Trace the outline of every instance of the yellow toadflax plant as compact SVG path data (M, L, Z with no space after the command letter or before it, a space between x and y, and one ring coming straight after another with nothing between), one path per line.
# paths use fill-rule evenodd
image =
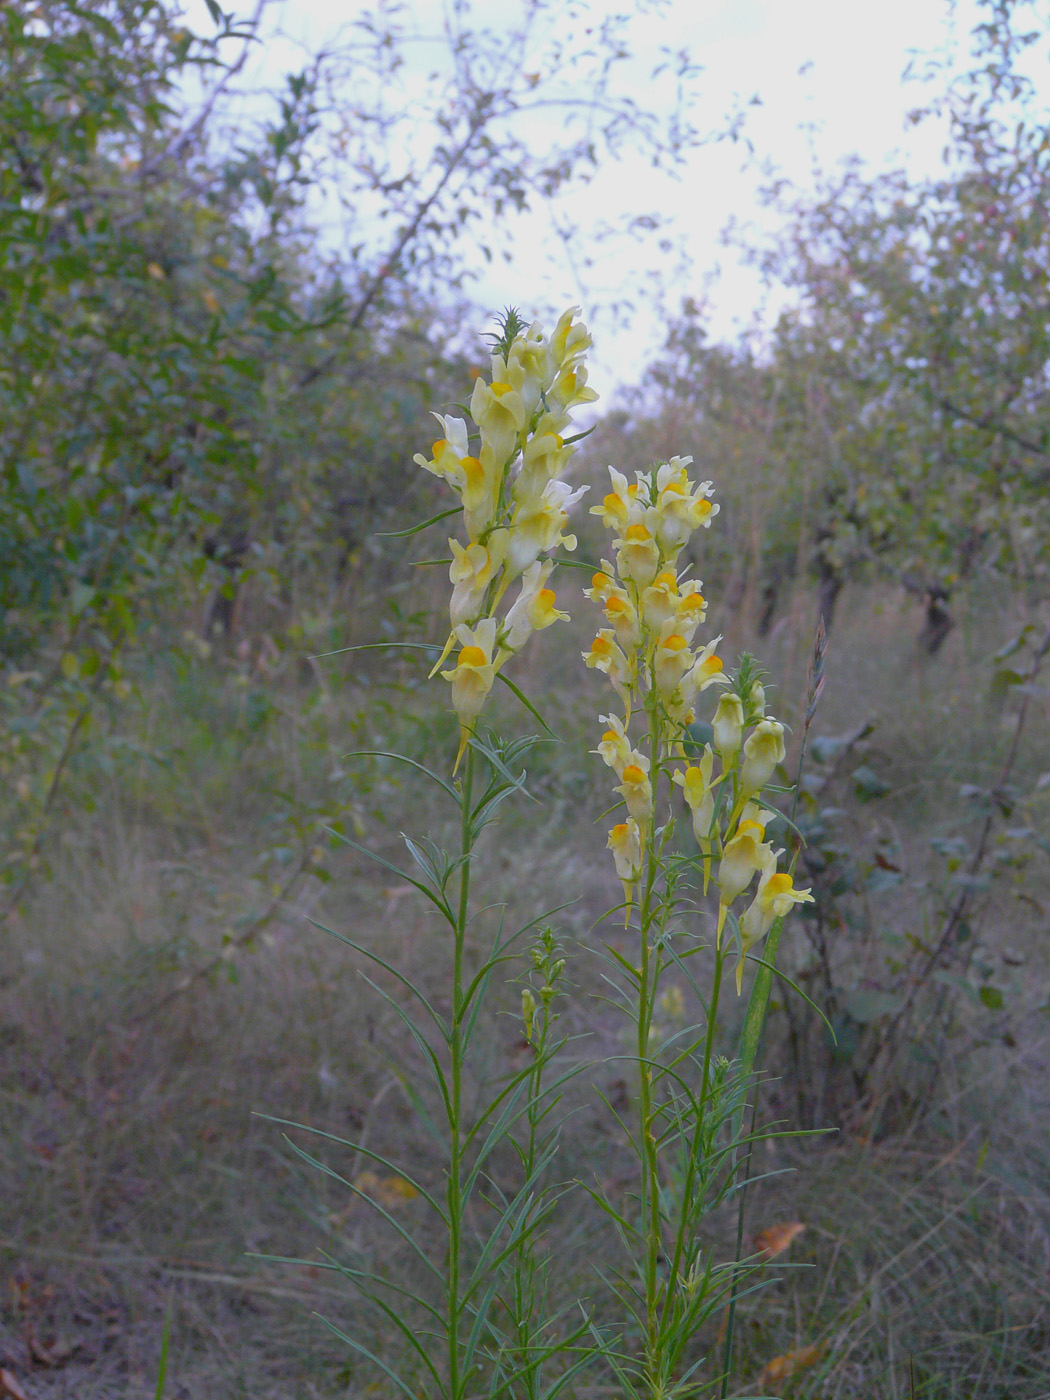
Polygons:
M767 712L761 672L747 655L731 676L716 653L718 638L697 642L708 609L700 585L678 567L686 543L717 516L711 482L692 482L686 456L626 476L610 466L611 490L593 510L612 533L611 548L586 593L604 617L584 660L615 692L596 751L617 780L608 846L625 896L619 908L637 951L603 950L614 1000L628 1020L634 1115L609 1107L637 1161L637 1185L625 1206L593 1183L561 1181L556 1106L565 1080L580 1072L557 1028L565 955L547 911L510 935L500 928L487 957L468 956L467 929L483 904L472 885L475 845L504 802L523 792L532 737L501 741L479 724L497 678L537 714L501 669L540 631L565 618L549 585L554 569L576 545L567 517L581 494L562 479L573 449L572 411L596 398L583 365L590 338L574 307L561 317L551 335L507 311L494 338L490 376L476 379L467 417L436 415L442 434L415 462L447 483L456 503L429 522L459 516L463 534L450 537L450 630L432 674L447 683L460 730L450 776L405 758L437 786L458 811L458 850L405 838L414 873L381 862L427 898L448 928L448 992L437 1005L392 962L336 934L394 978L403 995L386 998L419 1051L436 1088L444 1162L437 1189L361 1143L342 1143L400 1181L416 1206L422 1201L444 1242L439 1256L381 1194L346 1180L413 1254L426 1286L370 1266L330 1260L386 1320L389 1348L338 1333L377 1367L394 1395L545 1400L594 1393L673 1400L729 1389L732 1343L704 1345L705 1325L747 1290L762 1259L717 1261L704 1241L703 1218L739 1187L752 1134L742 1130L782 921L810 892L796 889L767 831L775 815L762 800L784 760L784 727ZM479 1101L464 1090L481 1010L495 978L524 959L522 1015L529 1060ZM553 1225L566 1210L590 1210L622 1250L614 1277L595 1276L592 1296L559 1302ZM740 994L748 961L758 964L739 1043L728 1057L716 1031L728 964ZM517 1186L497 1187L489 1173L494 1153L517 1161ZM682 985L693 992L702 1020L687 1026ZM678 832L683 808L692 831Z

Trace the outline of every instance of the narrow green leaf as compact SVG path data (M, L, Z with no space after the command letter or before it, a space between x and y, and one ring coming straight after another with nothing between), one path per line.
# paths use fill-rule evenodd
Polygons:
M376 538L406 538L416 535L430 526L442 520L461 513L463 509L461 505L440 512L420 523L399 531L389 532L376 532Z

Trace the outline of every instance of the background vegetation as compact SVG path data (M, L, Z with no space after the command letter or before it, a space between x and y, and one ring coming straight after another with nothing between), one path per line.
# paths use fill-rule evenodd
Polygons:
M162 0L9 0L0 13L0 1097L0 1395L107 1397L153 1393L165 1316L171 1319L168 1394L365 1395L371 1380L308 1314L349 1306L319 1271L259 1264L247 1256L380 1247L351 1200L298 1162L256 1110L403 1145L419 1136L396 1066L396 1033L345 951L310 928L309 917L393 948L425 983L434 933L423 912L327 833L366 834L381 849L437 820L420 791L380 760L350 764L353 748L453 753L455 722L420 666L371 653L322 657L354 642L440 635L439 588L410 561L441 550L383 535L437 509L410 456L427 443L426 413L458 396L477 347L465 273L480 244L498 254L502 220L632 147L664 161L698 138L685 109L657 116L616 95L623 39L614 22L549 38L541 77L517 61L545 35L543 5L528 10L533 34L495 35L458 17L413 142L398 144L407 33L374 15L289 81L271 109L232 132L224 101L253 29L214 9L212 31L195 36ZM1046 1118L1050 470L1046 308L1050 287L1047 117L1023 74L1050 32L1031 6L995 0L974 37L972 70L942 91L952 139L943 177L922 185L855 167L810 201L781 200L785 235L753 255L795 298L764 343L711 344L698 305L684 301L659 360L597 422L579 476L692 451L723 507L700 560L730 650L754 646L778 679L777 711L799 726L817 616L824 616L831 648L801 799L813 917L796 916L788 969L835 1027L834 1039L800 999L780 997L766 1037L768 1117L835 1132L769 1153L752 1207L758 1246L788 1265L742 1315L744 1365L754 1387L816 1397L1044 1397L1050 1393L1050 1170ZM613 1056L616 1032L590 998L595 922L618 895L593 817L605 800L587 757L599 691L542 650L525 681L567 741L532 776L543 805L520 815L514 853L489 849L490 880L527 920L537 873L568 908L573 1029ZM601 1113L580 1101L574 1138L578 1175L618 1171ZM339 189L351 236L337 255L313 235L317 192ZM565 1287L580 1290L598 1226L584 1219L565 1238ZM488 1028L493 1078L522 1054L510 1017ZM543 145L530 112L558 111L557 145ZM611 1068L600 1088L613 1102L631 1092ZM585 646L585 604L570 608ZM581 553L599 548L582 522Z

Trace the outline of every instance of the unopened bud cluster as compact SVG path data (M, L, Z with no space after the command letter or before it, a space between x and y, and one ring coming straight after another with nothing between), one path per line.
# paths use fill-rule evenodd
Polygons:
M418 453L414 462L444 480L460 498L467 542L451 538L451 632L438 666L459 643L455 665L440 674L452 684L452 699L460 725L460 756L502 664L524 647L532 633L568 616L557 609L554 592L547 585L555 562L548 556L557 547L573 551L577 539L565 531L569 509L586 488L574 490L561 478L575 449L565 436L573 409L598 397L587 385L583 358L592 341L585 325L577 319L578 307L564 312L549 339L537 322L525 328L512 311L505 314L501 336L491 359L491 379L477 376L468 410L473 428L462 418L435 414L442 430L429 459ZM498 611L508 587L520 578L520 591L502 616Z
M615 564L604 559L586 594L603 609L607 626L600 629L584 659L587 665L604 673L624 705L624 716L600 715L606 728L596 751L616 775L627 818L611 829L608 841L624 891L627 916L649 861L655 861L656 792L662 774L681 789L703 860L705 889L714 866L719 893L718 939L733 905L759 880L746 910L733 922L740 935L739 989L745 955L794 904L811 899L808 891L795 889L790 875L777 869L778 852L765 839L765 828L773 814L759 806L760 794L785 756L783 725L765 713L765 693L749 662L731 680L715 652L720 636L699 646L694 639L708 609L699 584L678 569L679 556L695 530L708 527L717 512L709 480L694 485L686 471L692 459L676 457L636 477L633 483L610 467L612 490L593 511L612 532ZM712 720L712 739L697 756L689 735L698 697L711 686L725 686ZM633 714L642 711L649 731L637 747L629 731Z

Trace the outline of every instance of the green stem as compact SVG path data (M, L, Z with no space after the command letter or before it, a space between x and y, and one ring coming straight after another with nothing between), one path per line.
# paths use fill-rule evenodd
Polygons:
M517 1251L516 1290L518 1349L521 1368L526 1377L524 1388L526 1396L533 1400L540 1393L540 1377L538 1369L532 1365L531 1352L534 1328L535 1299L531 1266L535 1260L532 1239L523 1239ZM544 999L539 1035L534 1045L535 1062L529 1079L530 1095L527 1113L528 1135L525 1162L526 1181L533 1176L540 1147L539 1121L543 1071L551 1025L550 1003Z
M460 871L458 908L454 940L452 1015L449 1030L450 1074L450 1098L449 1121L450 1143L447 1194L448 1218L447 1327L449 1400L458 1400L465 1380L460 1375L461 1272L462 1268L463 1214L462 1098L464 1054L463 1024L465 1017L463 977L464 955L469 908L470 874L473 838L472 805L475 753L472 746L468 746L460 794L461 810L461 850L463 861Z
M669 1284L663 1307L663 1321L665 1326L674 1300L674 1290L682 1265L682 1258L691 1233L691 1215L688 1204L691 1199L698 1166L703 1156L703 1142L705 1119L710 1093L713 1044L725 957L723 949L717 947L711 997L708 1004L707 1021L701 1079L701 1091L681 1198L682 1205L669 1277Z
M646 1242L645 1282L646 1362L649 1383L655 1395L661 1367L661 1323L658 1306L659 1268L662 1240L659 1198L659 1174L658 1151L653 1130L652 1072L649 1063L649 1045L656 988L660 973L659 959L654 956L649 934L653 921L653 896L660 865L656 844L655 825L657 766L659 751L660 724L655 699L655 691L651 690L648 708L650 724L649 749L653 789L653 813L647 838L646 880L639 907L640 937L640 955L637 1021L637 1051L640 1087L639 1106L642 1224Z
M778 919L774 924L767 939L763 966L758 968L745 1019L740 1056L742 1084L746 1085L758 1061L772 981L772 968L775 964L784 919ZM744 1164L744 1179L739 1196L735 1256L735 1263L738 1268L742 1254L745 1212L752 1161L752 1153L757 1113L757 1083L752 1103L751 1122ZM720 1395L722 1400L727 1397L732 1357L739 1275L735 1271L728 1308L722 1380ZM733 1137L738 1138L743 1115L741 1106L733 1115Z

